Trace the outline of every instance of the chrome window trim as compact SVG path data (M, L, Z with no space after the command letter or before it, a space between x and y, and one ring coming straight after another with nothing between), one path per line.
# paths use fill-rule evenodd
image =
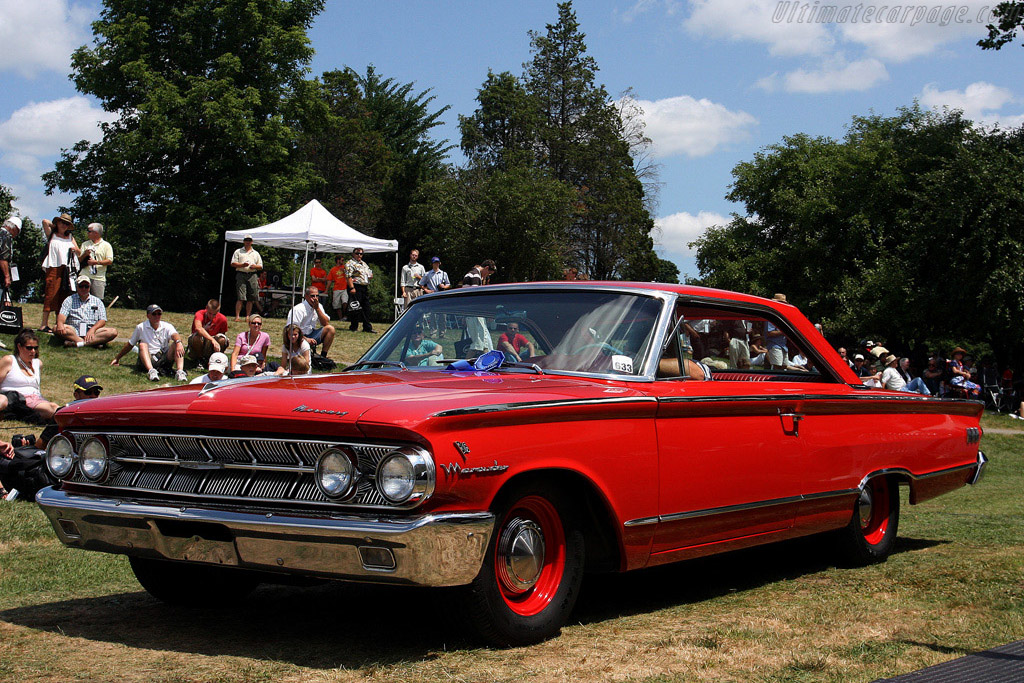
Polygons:
M507 412L542 408L600 406L611 404L646 403L656 403L659 399L649 396L640 396L636 397L614 397L595 399L558 399L529 402L494 404L484 405L440 411L431 415L431 417L447 417L500 412Z
M555 376L573 376L631 382L653 382L671 315L674 311L674 303L679 295L675 292L639 287L626 287L607 284L582 286L576 283L553 283L515 283L454 289L421 296L413 300L405 312L409 312L417 303L438 297L468 297L494 294L502 291L515 292L571 291L594 292L607 292L651 298L661 301L662 308L654 324L655 328L646 356L641 362L642 372L635 375L570 371L544 368L544 374ZM383 344L397 326L392 326L356 361L355 366L364 360L379 345Z

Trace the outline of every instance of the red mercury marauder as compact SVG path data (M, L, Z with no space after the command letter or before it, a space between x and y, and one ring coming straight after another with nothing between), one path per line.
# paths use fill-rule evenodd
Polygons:
M553 636L570 616L585 571L627 571L804 535L829 532L849 564L884 561L896 541L901 485L907 485L912 505L978 480L986 460L979 448L981 403L867 389L794 306L741 294L679 285L595 282L522 284L465 289L420 297L358 363L335 375L255 378L150 391L74 403L57 414L63 434L50 442L46 461L61 485L41 491L37 499L62 542L70 546L127 555L144 589L168 603L205 603L243 595L262 582L294 576L427 586L462 586L467 618L482 637L497 645L525 644Z

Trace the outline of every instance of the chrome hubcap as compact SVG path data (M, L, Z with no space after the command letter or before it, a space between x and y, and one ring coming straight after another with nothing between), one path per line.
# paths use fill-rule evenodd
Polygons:
M873 506L873 497L870 488L865 488L860 494L858 501L858 510L861 529L864 530L868 528L872 520Z
M540 576L545 556L545 546L543 534L539 525L532 521L515 518L508 523L500 541L498 549L498 572L503 584L509 589L516 592L524 592L533 586Z

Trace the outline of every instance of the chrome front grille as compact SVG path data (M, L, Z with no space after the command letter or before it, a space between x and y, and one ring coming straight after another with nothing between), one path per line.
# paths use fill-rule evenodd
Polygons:
M249 503L296 503L335 507L384 508L393 509L403 507L388 502L376 487L377 468L385 456L403 445L365 444L342 441L170 434L74 431L65 433L75 444L76 452L90 436L101 435L108 440L111 462L108 476L99 486L128 492L170 494L186 499L200 499ZM314 479L317 457L330 446L346 446L356 454L360 479L353 496L341 502L329 500L319 489ZM77 468L68 481L92 485Z

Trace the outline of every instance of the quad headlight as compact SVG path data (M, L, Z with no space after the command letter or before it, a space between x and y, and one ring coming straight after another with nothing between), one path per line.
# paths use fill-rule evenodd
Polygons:
M106 444L103 440L97 437L92 437L86 441L79 452L79 466L84 476L91 481L100 481L105 475L108 468L108 452Z
M393 503L415 502L429 495L433 487L433 462L427 455L418 449L410 448L402 448L391 453L382 460L377 470L377 486L386 499Z
M62 479L68 476L73 468L75 455L72 442L66 437L61 434L52 438L49 442L47 448L46 463L51 474L58 479Z
M316 469L316 483L323 494L332 499L338 499L343 498L353 490L356 482L356 457L346 449L336 447L325 450L318 459Z

